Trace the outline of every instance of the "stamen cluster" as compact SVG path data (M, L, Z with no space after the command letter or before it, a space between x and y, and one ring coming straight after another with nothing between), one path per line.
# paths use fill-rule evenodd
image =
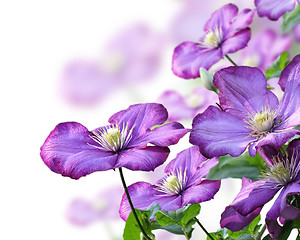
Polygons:
M209 31L202 39L199 43L199 46L205 48L209 49L213 49L218 47L222 41L223 37L222 30L221 28L216 28L214 29Z

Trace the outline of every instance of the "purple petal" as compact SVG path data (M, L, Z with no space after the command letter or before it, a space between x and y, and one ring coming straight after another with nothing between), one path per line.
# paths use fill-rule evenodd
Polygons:
M283 0L285 1L279 0L255 0L255 5L257 8L258 15L261 17L267 16L270 20L276 20L280 17L285 13L294 9L295 5L295 0Z
M118 156L110 152L106 152L89 145L88 144L94 145L94 141L89 136L91 133L81 124L73 122L64 123L58 124L50 134L41 148L41 156L45 164L54 172L76 179L96 171L102 171L114 168L117 157Z
M285 91L285 87L290 78L290 74L294 68L295 67L300 63L300 55L298 55L293 58L293 59L284 69L281 74L279 82L278 82L281 87L282 90ZM293 81L291 78L290 81L292 80Z
M263 73L260 69L243 66L238 67L229 67L221 70L216 73L214 77L214 83L220 91L219 97L222 108L226 111L242 119L248 118L250 112L252 114L260 111L266 106L270 106L271 110L274 110L278 105L278 100L276 96L270 91L266 90L267 84L266 79Z
M200 77L199 71L200 67L208 69L215 63L219 61L222 57L222 53L220 49L216 48L211 50L199 47L198 43L188 42L183 42L175 48L173 55L172 62L172 69L173 73L179 77L186 79L196 78Z
M132 138L135 139L144 134L153 126L163 124L167 120L168 116L167 111L163 105L155 103L148 103L144 104L139 104L131 105L128 109L120 111L121 112L116 113L110 117L109 122L113 124L117 124L121 127L124 123L126 127L127 123L130 130L133 126Z
M249 136L251 131L245 127L245 122L226 112L224 112L215 107L211 106L201 114L199 114L194 118L193 123L193 127L192 131L190 135L190 142L195 145L199 146L200 152L205 156L209 158L221 156L228 154L234 157L238 156L244 152L250 142L256 139Z
M262 180L254 182L250 182L252 181L243 177L243 183L241 191L238 194L234 200L232 206L237 212L244 216L248 215L256 209L263 206L266 203L271 200L278 191L280 188L273 186L269 185L272 183L266 183L266 180Z
M201 184L191 186L184 190L182 194L182 204L183 206L188 204L199 203L213 199L215 194L217 193L220 187L221 181L217 180L205 180L201 182L199 183Z
M162 126L158 127L153 130L149 131L143 136L142 137L131 142L128 147L138 146L145 145L148 143L151 143L158 146L163 146L163 147L176 144L189 130L184 128L183 125L177 122L172 122L174 123L169 123Z
M231 37L226 39L222 44L221 47L223 55L230 54L228 53L233 53L237 51L246 47L251 36L251 32L250 28L246 28L236 33Z
M240 214L231 206L227 206L221 216L221 220L220 222L221 228L224 228L225 227L233 232L242 230L245 227L251 223L259 214L261 210L261 208L258 208L249 214L245 216L244 216Z
M151 146L141 149L135 148L127 149L123 151L120 152L119 155L117 163L115 166L115 168L121 167L125 167L131 170L152 171L157 167L164 163L168 157L170 150L166 147Z
M296 194L299 195L300 193L300 185L298 182L294 182L294 183L287 184L289 185L284 189L284 195L283 193L280 207L280 216L286 219L287 220L294 220L300 217L300 209L287 203L287 197L290 195Z
M274 157L283 157L281 151L277 148L272 147L274 146L268 145L264 145L257 148L260 155L264 160L270 167L273 166L274 162L273 161Z

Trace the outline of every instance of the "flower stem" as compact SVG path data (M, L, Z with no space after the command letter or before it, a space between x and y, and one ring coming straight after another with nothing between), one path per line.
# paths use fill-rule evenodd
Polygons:
M224 56L235 66L239 66L227 55Z
M134 216L139 228L140 228L141 231L144 236L147 240L151 240L151 239L147 234L143 228L140 222L136 213L132 202L126 185L122 169L120 166L119 171L120 175L123 186L124 189L129 203Z
M261 230L256 239L256 240L260 240L263 234L266 229L266 225L265 223Z
M201 228L211 240L215 240L210 234L209 232L208 234L208 232L196 217L195 218L195 219L198 224Z
M184 228L182 228L186 239L189 240L191 239L189 238L187 233Z

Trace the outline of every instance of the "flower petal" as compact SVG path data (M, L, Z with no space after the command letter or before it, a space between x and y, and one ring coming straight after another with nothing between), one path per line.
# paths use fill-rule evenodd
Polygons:
M231 37L227 39L222 43L221 47L223 55L230 54L228 53L233 53L237 51L246 47L251 36L251 32L250 28L246 28L236 33Z
M45 164L54 172L76 179L96 171L102 171L114 168L117 157L114 153L106 152L91 146L95 143L89 136L91 133L81 124L74 122L65 122L57 125L53 131L49 135L45 142L41 148L41 156Z
M222 58L222 54L221 50L217 48L209 50L201 47L197 43L191 42L183 42L175 48L172 59L172 69L173 73L179 77L186 79L196 78L200 77L199 71L200 67L207 69L209 69L213 64L217 62Z
M284 195L283 193L280 207L280 216L286 219L287 220L294 220L300 217L300 209L287 203L287 197L291 195L297 194L298 196L300 193L300 185L298 182L294 182L294 183L287 184L289 185L284 189Z
M288 79L290 78L290 74L294 67L300 63L300 54L296 56L295 56L291 62L285 67L281 74L280 79L278 83L281 87L282 90L285 91L285 87L288 81L293 81L292 79Z
M252 212L245 216L244 216L240 214L231 206L227 206L221 216L220 226L223 228L225 227L233 232L242 230L245 227L251 223L259 214L261 210L261 208L258 208L256 209Z
M120 152L119 155L117 163L114 168L123 167L127 168L131 170L152 171L157 167L164 163L168 157L170 150L166 147L151 146L141 149L135 148L127 149Z
M245 127L245 122L226 112L224 112L215 107L211 106L201 114L199 114L194 118L192 131L190 135L190 142L195 145L199 146L200 152L205 156L209 158L221 156L228 154L234 157L238 156L244 152L250 142L256 139L249 136L251 131Z
M184 190L182 194L182 205L192 204L195 203L199 203L213 199L215 194L218 192L220 187L221 181L217 180L203 180L200 184L191 186Z
M276 20L284 14L285 12L293 10L295 6L295 0L284 0L286 1L278 0L255 0L255 5L257 8L257 12L260 17L262 17L266 16L271 20Z

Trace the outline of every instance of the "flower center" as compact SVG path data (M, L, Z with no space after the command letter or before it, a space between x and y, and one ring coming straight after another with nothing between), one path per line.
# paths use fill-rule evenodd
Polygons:
M298 156L299 152L295 150L292 155L293 156L287 156L281 157L279 156L273 157L273 164L269 169L264 172L263 171L262 177L266 179L268 179L272 182L278 184L274 187L282 187L295 180L300 172L300 165L298 162Z
M211 30L200 40L199 45L204 48L211 49L217 48L220 44L222 41L222 32L221 28L217 28L213 30Z
M195 94L191 94L186 100L186 104L190 107L192 108L196 108L200 107L203 103L205 99L201 96Z
M128 122L127 124L123 123L123 127L121 128L117 124L105 127L98 129L97 130L92 132L94 134L89 136L99 145L92 145L88 143L90 145L99 149L106 151L110 151L117 152L121 150L126 147L129 143L132 137L132 133L134 126L130 129L128 129Z
M176 175L174 172L172 172L170 173L156 184L155 185L155 190L164 193L162 196L171 196L180 194L184 189L185 189L187 180L186 175L186 171L183 173L179 170Z
M248 124L247 128L253 130L250 135L250 136L259 138L265 136L272 131L272 130L278 123L276 125L275 119L277 116L277 110L271 111L269 107L265 107L265 109L256 113L257 114L251 115L247 120L246 118L246 123Z

